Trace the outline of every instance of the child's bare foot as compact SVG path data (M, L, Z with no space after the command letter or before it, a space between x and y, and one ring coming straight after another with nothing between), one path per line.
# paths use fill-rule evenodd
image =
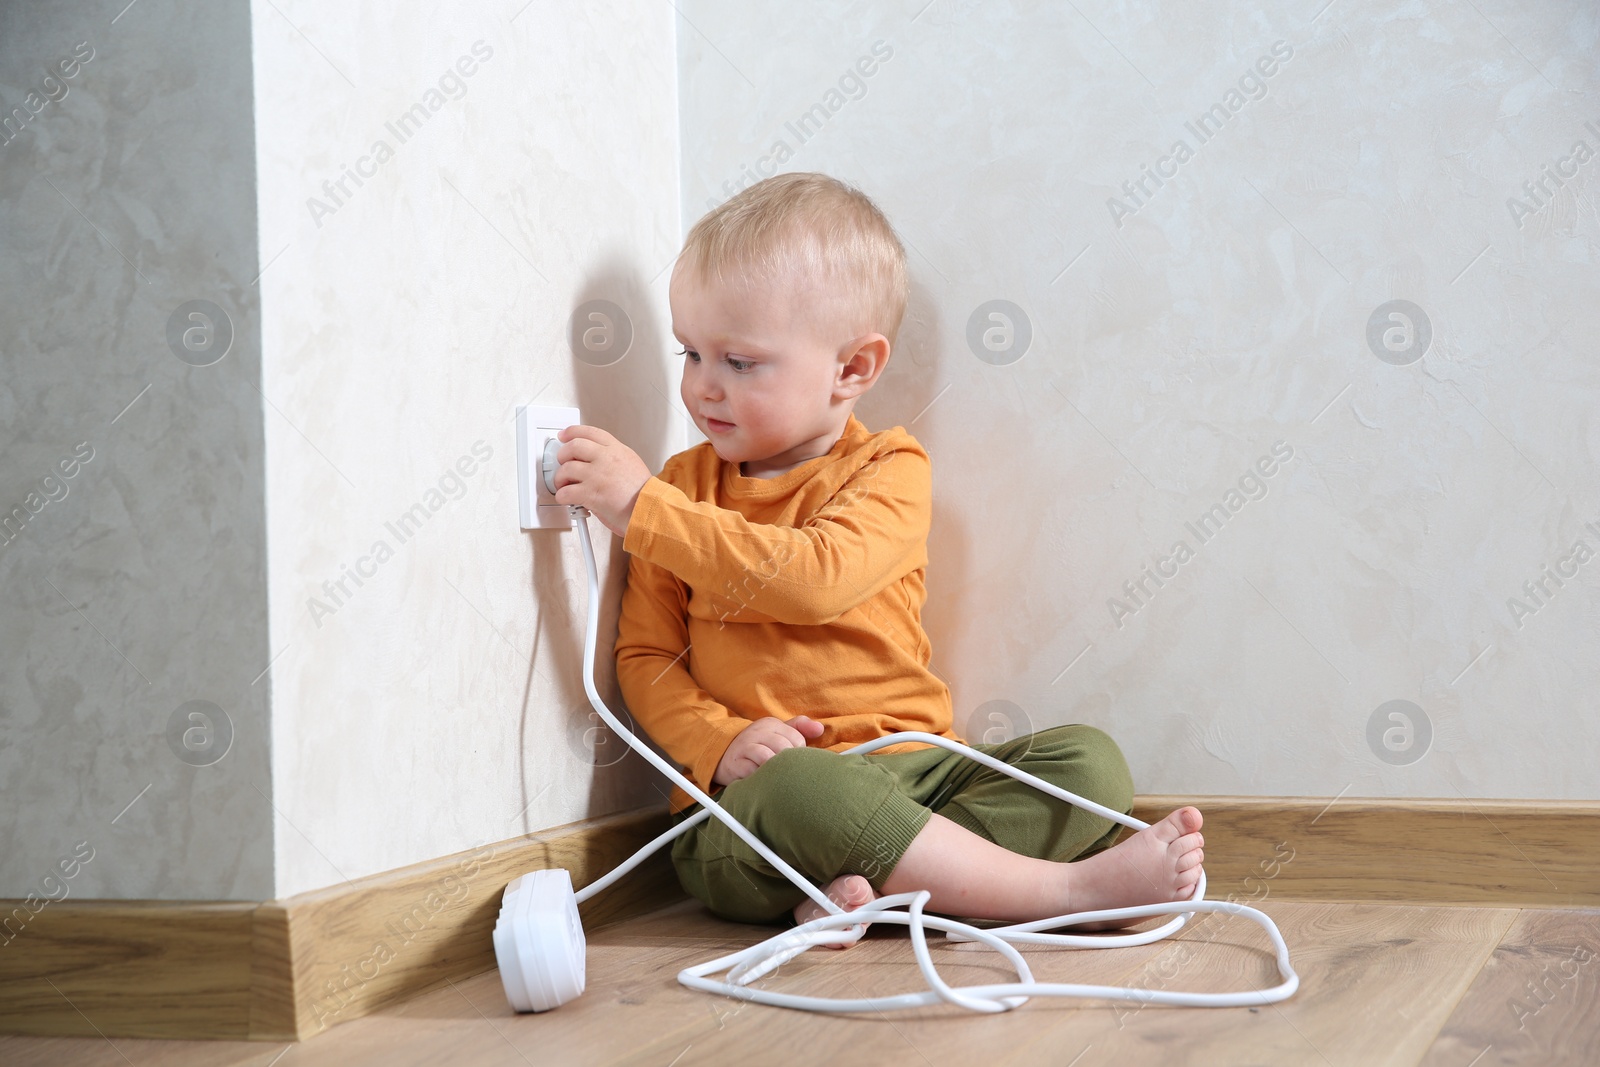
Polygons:
M864 876L853 874L846 874L835 878L824 890L827 897L846 911L851 911L876 899L878 895ZM808 897L793 909L793 914L797 924L803 924L826 914L823 908ZM848 948L848 944L828 946L832 948Z
M1202 814L1194 807L1183 807L1110 849L1089 858L1064 865L1067 873L1067 910L1072 913L1177 901L1189 897L1200 877L1203 859ZM1076 929L1100 930L1124 927L1144 920L1123 920L1078 925Z

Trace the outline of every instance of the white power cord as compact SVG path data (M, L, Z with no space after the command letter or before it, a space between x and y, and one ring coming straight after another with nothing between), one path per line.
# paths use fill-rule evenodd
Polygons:
M493 941L509 1003L518 1011L545 1011L576 997L584 990L584 940L576 905L607 888L663 846L707 818L716 817L828 913L755 945L678 972L678 982L689 987L775 1006L827 1012L866 1012L921 1006L945 1001L984 1014L1012 1010L1032 996L1084 997L1194 1007L1256 1006L1287 1000L1299 986L1285 942L1273 921L1257 909L1230 902L1205 900L1204 872L1190 900L1070 914L1026 923L981 929L957 920L923 913L932 893L926 890L883 896L848 913L768 847L683 774L634 735L605 705L594 684L594 658L598 637L599 581L585 507L567 506L579 532L588 574L588 606L583 670L586 692L596 712L623 741L701 804L703 809L653 840L612 871L575 894L566 870L540 870L521 876L506 887ZM1282 982L1270 989L1224 993L1195 993L1108 986L1037 982L1013 943L1102 948L1146 945L1176 933L1199 911L1247 917L1263 928L1273 945ZM749 984L814 946L854 943L873 922L906 925L928 991L872 998L834 998L794 995L753 988ZM926 945L927 928L944 931L948 941L977 941L998 951L1018 974L1016 982L950 987L939 975ZM897 732L848 749L849 753L865 753L906 741L925 742L956 752L1097 815L1141 831L1149 824L1081 797L953 740L924 732ZM1156 929L1124 935L1090 936L1045 933L1049 928L1110 920L1137 920L1162 915L1175 917ZM726 970L726 981L707 977Z

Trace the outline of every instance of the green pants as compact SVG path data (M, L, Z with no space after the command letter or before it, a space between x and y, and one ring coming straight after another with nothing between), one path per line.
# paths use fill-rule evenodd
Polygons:
M1064 862L1111 846L1122 827L951 751L930 747L906 753L849 755L812 747L781 750L752 774L725 787L713 798L795 869L821 887L843 873L861 874L878 893L917 833L935 812L1017 854ZM785 919L806 896L714 816L675 840L671 855L682 886L718 916L738 922L768 922ZM1132 811L1133 785L1126 762L1116 743L1104 732L1086 725L1065 725L1000 743L970 746L1066 790L1125 814ZM675 816L680 822L701 810L697 802Z

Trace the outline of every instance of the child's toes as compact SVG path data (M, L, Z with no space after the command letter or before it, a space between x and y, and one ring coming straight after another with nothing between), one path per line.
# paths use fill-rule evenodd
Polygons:
M846 879L840 888L843 899L842 906L847 910L852 910L869 903L877 897L866 878L862 876L856 875Z
M1179 811L1174 811L1164 818L1150 826L1147 832L1164 845L1169 845L1182 836L1184 832Z

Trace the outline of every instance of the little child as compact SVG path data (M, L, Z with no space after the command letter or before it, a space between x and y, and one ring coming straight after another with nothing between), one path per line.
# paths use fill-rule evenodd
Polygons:
M631 715L699 786L847 911L885 894L929 889L928 910L965 918L1025 921L1073 912L1178 900L1192 892L1203 860L1200 812L1187 806L1113 847L1121 827L945 749L913 741L863 756L839 751L898 730L923 731L955 739L949 690L929 669L932 647L921 625L932 487L929 455L903 427L871 433L851 412L887 365L909 296L904 251L890 224L866 195L823 174L789 173L759 182L701 218L689 233L668 287L674 333L683 346L682 403L708 440L668 459L658 477L606 430L580 425L562 430L556 500L585 507L622 540L630 559L615 648L619 684ZM746 922L808 921L822 910L715 818L677 838L671 855L684 888L721 917ZM1124 757L1111 737L1088 725L1065 725L976 749L1115 810L1130 812L1134 790ZM674 786L669 808L679 821L700 807Z

